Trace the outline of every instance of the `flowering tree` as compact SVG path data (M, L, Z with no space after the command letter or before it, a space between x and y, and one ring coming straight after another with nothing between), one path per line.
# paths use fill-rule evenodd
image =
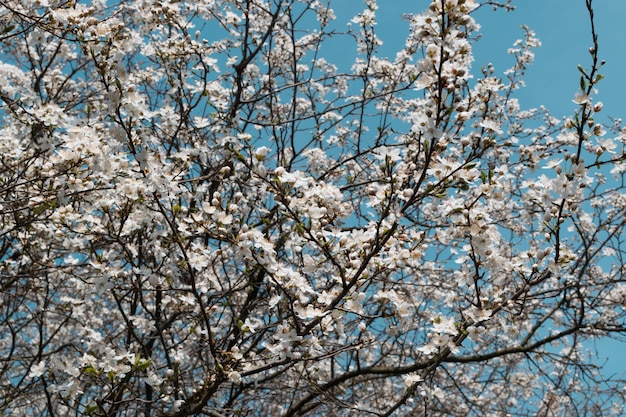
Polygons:
M2 231L0 245L0 411L1 415L182 416L390 416L621 415L622 394L593 361L592 340L625 333L624 234L626 203L624 168L626 133L618 120L603 127L596 114L603 108L594 98L600 67L591 0L586 0L591 22L590 62L581 71L576 113L561 122L544 110L523 111L514 97L538 41L529 28L511 50L516 64L499 78L494 68L472 66L472 46L478 37L473 12L482 5L473 0L433 0L427 10L405 17L411 33L392 58L380 55L375 0L369 0L348 25L336 21L330 0L244 0L144 1L4 0L0 2L1 75L0 180ZM338 39L346 53L333 63L337 50Z

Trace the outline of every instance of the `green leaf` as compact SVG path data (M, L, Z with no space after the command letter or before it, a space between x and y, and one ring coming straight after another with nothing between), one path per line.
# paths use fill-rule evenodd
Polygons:
M137 364L137 368L143 371L147 370L150 367L151 363L150 359L140 359Z
M52 209L56 208L56 200L52 201L43 203L38 205L33 208L33 213L34 213L36 217L43 213L48 209Z
M99 376L100 373L99 372L96 367L90 366L86 368L83 371L84 374L89 375L95 377Z

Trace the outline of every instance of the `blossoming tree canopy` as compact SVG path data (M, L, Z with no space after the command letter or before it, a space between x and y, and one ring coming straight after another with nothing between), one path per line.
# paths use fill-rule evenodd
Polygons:
M590 349L599 337L618 337L626 331L624 152L626 134L618 120L601 117L602 104L595 97L602 66L591 0L585 0L589 17L589 61L581 64L575 112L562 121L543 110L523 110L514 96L539 41L528 27L510 51L515 64L503 74L473 61L472 47L480 38L474 12L480 7L511 8L510 1L437 0L395 22L378 22L376 0L360 3L346 22L335 17L333 0L135 0L123 1L7 0L0 2L0 217L0 411L1 415L180 416L389 416L622 415L622 385L602 372ZM392 54L382 54L379 33L389 24L406 25L408 35Z

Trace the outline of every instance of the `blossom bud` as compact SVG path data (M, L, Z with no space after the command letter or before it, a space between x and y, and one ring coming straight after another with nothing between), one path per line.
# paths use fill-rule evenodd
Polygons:
M598 124L594 126L593 130L593 134L596 136L602 136L606 133L605 132L602 125Z
M427 55L431 58L434 58L437 54L439 50L439 49L436 45L432 44L429 44L426 51Z
M225 166L220 169L220 174L225 177L229 175L231 171L231 168L229 166Z
M457 114L457 120L462 122L465 121L469 120L470 116L469 112L461 112Z
M598 102L594 104L593 108L594 112L599 112L601 111L603 107L603 103L602 102Z
M256 148L255 155L256 159L260 161L264 160L267 155L270 151L271 150L267 147L263 146L257 149Z

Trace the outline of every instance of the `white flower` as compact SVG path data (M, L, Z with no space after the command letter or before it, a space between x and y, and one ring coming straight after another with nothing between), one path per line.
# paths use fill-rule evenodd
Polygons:
M326 215L327 211L326 207L319 207L311 206L313 207L309 207L307 211L310 218L313 219L320 219L324 217Z
M476 342L480 340L479 338L481 333L483 332L483 328L475 326L470 326L467 328L468 336L472 341Z
M161 385L163 382L163 378L151 371L148 371L148 376L144 378L144 381L149 385L154 387L157 386Z
M387 162L395 162L401 160L401 154L399 148L390 148L386 146L382 146L373 151L375 158Z
M423 346L417 349L419 351L427 355L434 353L438 351L438 349L434 344L429 342Z
M43 360L38 363L39 364L32 366L28 375L28 378L36 378L42 375L46 372L46 364L44 360Z
M405 386L405 387L409 388L413 386L418 383L422 382L424 380L423 379L419 374L415 373L409 373L411 374L404 375L403 378L403 382Z
M446 334L437 334L439 335L434 335L432 338L432 342L435 346L440 347L444 347L448 345L451 341L450 336Z
M259 147L261 148L256 149L255 154L256 159L260 161L264 160L268 154L271 150L271 149L265 146Z
M487 119L480 122L479 125L488 131L497 133L498 134L502 134L503 132L501 128L500 124L495 121Z
M589 96L585 93L578 93L572 101L577 104L582 105L588 102L589 102Z
M228 374L228 379L233 383L237 384L241 383L242 379L240 372L232 371Z
M281 183L285 183L292 184L294 188L298 188L307 187L312 181L312 179L308 177L303 173L299 171L296 171L292 173L288 172L282 167L275 168L274 174L279 180Z
M179 399L180 400L176 400L173 404L173 411L179 411L182 406L184 403L184 401Z
M443 316L440 314L435 317L431 319L433 323L433 329L434 331L442 334L453 335L453 336L458 334L458 330L456 327L455 321L453 317L448 318Z
M572 171L573 174L579 177L581 177L586 174L587 170L584 163L578 163L573 166Z
M467 316L471 318L475 323L479 323L487 320L491 317L492 313L492 310L488 309L482 309L472 308L466 311Z
M613 140L613 139L608 138L610 139L598 139L598 143L600 144L602 150L614 154L617 147L617 145Z
M256 329L260 324L259 320L251 320L250 318L246 318L242 327L242 330L247 331L251 333L255 333Z
M554 169L561 166L561 164L563 161L563 159L555 159L550 161L542 168L545 169Z

